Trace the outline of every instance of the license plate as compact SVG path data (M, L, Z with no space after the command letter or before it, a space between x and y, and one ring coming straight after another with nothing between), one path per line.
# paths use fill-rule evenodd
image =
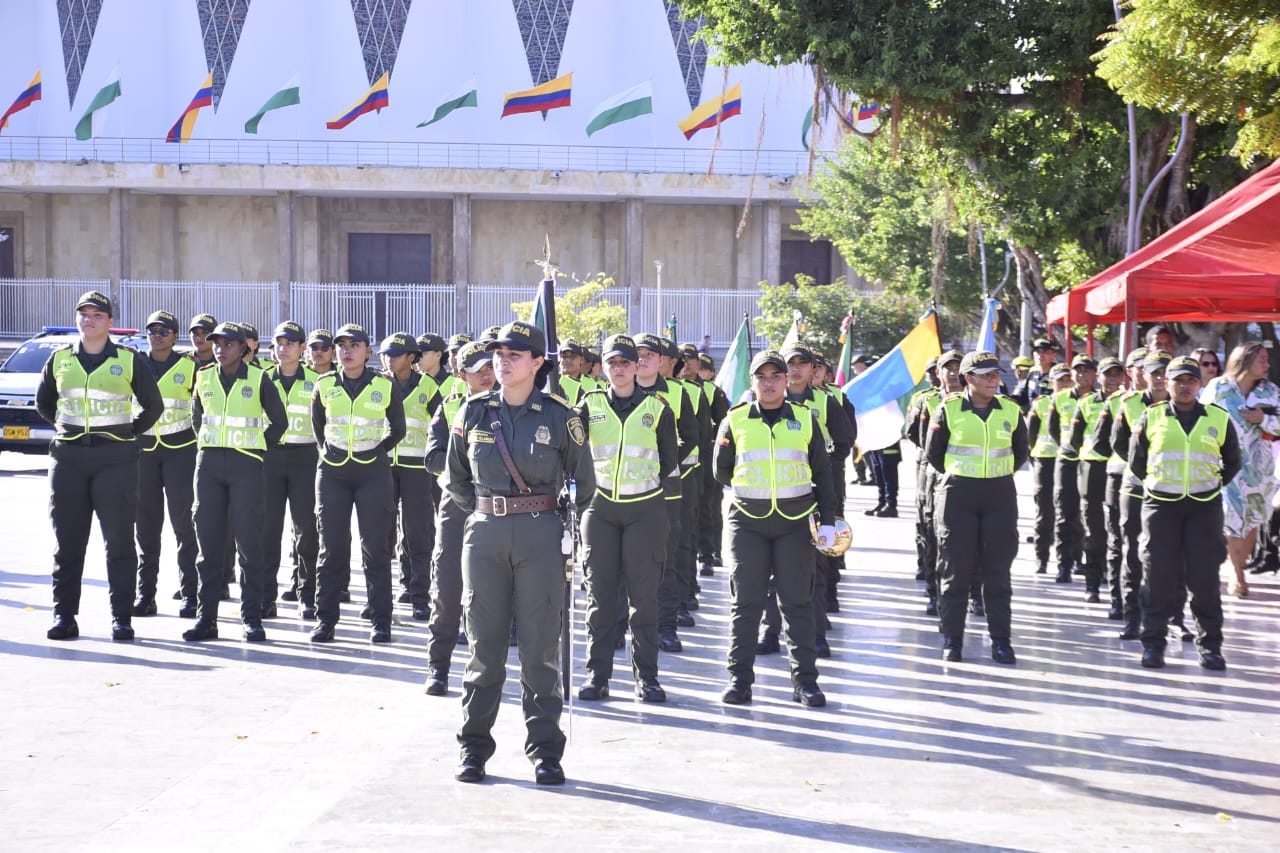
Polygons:
M3 440L30 440L30 427L6 426L3 429Z

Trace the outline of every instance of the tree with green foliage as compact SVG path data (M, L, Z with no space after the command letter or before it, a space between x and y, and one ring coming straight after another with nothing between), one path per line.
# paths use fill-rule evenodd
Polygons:
M846 316L853 317L849 328L855 351L882 354L895 346L918 321L926 306L925 300L909 294L870 296L854 292L843 279L827 285L818 285L808 276L798 275L796 282L773 285L761 281L760 314L753 321L758 334L765 336L773 347L780 346L791 326L795 311L800 311L804 319L803 341L817 348L833 362L839 355L841 326Z
M571 289L556 292L556 331L560 341L571 339L583 345L593 345L601 338L613 334L627 333L628 327L628 316L626 307L607 302L602 297L602 291L614 285L613 279L602 272ZM528 318L532 313L534 301L512 303L511 308L518 318ZM557 273L559 278L568 278L562 273Z

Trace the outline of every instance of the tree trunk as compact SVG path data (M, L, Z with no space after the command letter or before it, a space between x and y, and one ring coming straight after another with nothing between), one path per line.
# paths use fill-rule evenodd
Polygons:
M1171 228L1187 217L1191 211L1187 192L1191 165L1194 154L1197 125L1193 115L1188 121L1187 138L1179 142L1182 148L1168 175L1163 217L1165 229Z

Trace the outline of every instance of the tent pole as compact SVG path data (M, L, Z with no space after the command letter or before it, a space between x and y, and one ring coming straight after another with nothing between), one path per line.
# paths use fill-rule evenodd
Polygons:
M1091 357L1095 356L1094 324L1090 323L1087 327L1086 352Z

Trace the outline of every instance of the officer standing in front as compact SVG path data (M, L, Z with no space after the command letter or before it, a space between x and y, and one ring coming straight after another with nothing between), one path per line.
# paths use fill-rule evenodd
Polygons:
M1241 471L1240 445L1228 413L1216 404L1202 405L1197 399L1201 389L1201 371L1195 357L1173 358L1165 372L1172 387L1170 401L1147 408L1134 429L1129 468L1143 483L1142 529L1143 577L1140 598L1142 616L1143 668L1163 668L1168 619L1175 614L1181 584L1186 586L1197 628L1196 642L1202 667L1215 671L1227 668L1221 651L1223 622L1219 570L1227 552L1223 529L1222 487Z
M195 359L174 350L179 328L177 318L169 312L157 311L148 316L145 326L149 343L149 357L145 359L164 400L164 411L159 421L139 439L138 494L136 533L139 554L137 599L133 608L134 616L149 616L158 613L156 598L166 505L177 546L179 585L182 601L178 616L195 618L198 581L196 567L198 548L191 510L194 499L193 482L196 453L196 438L191 419L191 410L196 371Z
M616 334L605 341L602 354L610 381L609 390L590 390L584 398L582 408L591 444L597 491L583 518L588 641L587 660L588 680L579 691L580 700L598 700L608 697L618 623L619 590L624 588L628 602L633 672L637 697L647 702L664 702L667 696L658 681L658 595L669 525L663 500L662 477L679 467L674 415L661 399L638 388L634 382L638 357L632 338Z
M285 406L265 372L242 361L247 346L239 324L223 322L209 335L217 362L198 371L192 418L198 437L194 517L200 553L197 565L199 580L197 623L182 635L185 641L192 642L218 638L217 613L224 586L226 563L232 558L223 552L229 547L239 552L241 576L241 617L244 640L258 643L267 639L261 621L264 575L262 520L264 513L263 459L267 448L275 445L288 427Z
M392 618L391 559L395 520L392 477L387 454L406 436L404 409L391 381L367 365L371 352L369 333L359 325L347 324L333 336L343 370L322 376L317 382L311 405L314 435L321 448L316 480L317 511L320 540L316 600L317 622L309 637L313 643L333 642L342 596L350 581L351 515L356 514L372 629L369 640L374 643L390 643Z
M731 638L728 659L729 683L721 697L724 704L745 704L752 701L757 634L771 579L775 584L788 646L794 700L812 708L825 705L825 696L817 684L813 590L816 553L813 546L828 548L835 544L836 500L826 442L811 409L786 400L787 363L777 351L760 352L749 367L755 400L732 406L718 432L714 461L717 480L732 490L728 522L729 543L734 565L731 576ZM810 538L810 517L816 508L820 519L816 544Z
M503 327L485 347L491 352L501 388L469 399L451 428L445 485L451 499L471 516L466 523L462 562L466 629L471 651L463 681L462 724L457 736L462 757L454 778L469 783L484 781L486 763L496 748L491 732L502 699L510 626L514 617L517 626L523 709L527 732L524 754L534 763L536 783L555 786L565 782L561 761L566 739L559 725L563 702L559 664L565 582L565 556L560 552L563 528L555 509L567 479L575 480L577 504L570 512L584 509L595 493L594 469L582 421L574 409L537 388L547 375L543 330L518 320Z
M80 636L77 622L86 547L95 513L104 538L112 618L112 640L133 640L132 605L137 573L134 528L138 496L137 435L146 432L162 415L165 405L144 356L112 343L109 333L113 312L109 297L92 290L79 298L75 318L80 340L53 353L42 370L35 401L38 414L57 428L49 449L50 516L57 544L52 582L55 620L46 636L52 640L69 640ZM135 417L134 404L141 408Z
M965 393L949 397L932 417L925 452L931 466L941 474L937 487L935 513L938 540L939 612L944 661L961 661L967 602L972 584L981 582L993 660L1004 665L1017 663L1011 640L1011 565L1018 549L1017 498L1013 475L1028 459L1027 433L1019 405L1013 399L999 395L1001 376L998 356L989 352L968 352L959 368L966 384Z

